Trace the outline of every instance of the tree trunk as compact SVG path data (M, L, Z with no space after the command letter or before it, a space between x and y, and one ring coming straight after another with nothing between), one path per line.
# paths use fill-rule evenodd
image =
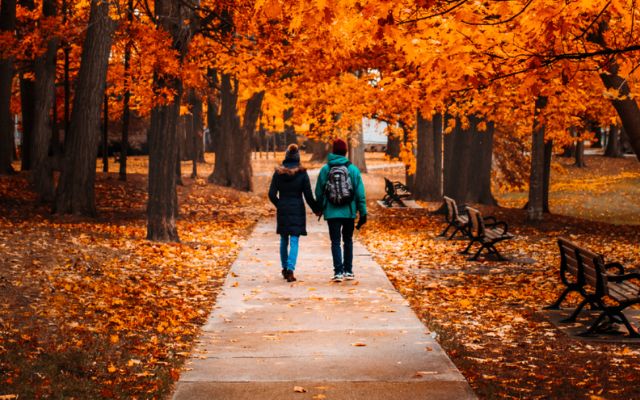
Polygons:
M401 139L392 135L387 135L387 147L385 153L390 159L394 160L398 160L400 156L401 143Z
M472 171L469 186L471 192L469 196L477 202L481 204L490 205L496 205L497 203L492 193L491 186L491 176L493 156L493 139L495 128L494 123L487 123L487 130L483 132L475 130L475 137L473 155L474 153L472 170L477 174L474 179ZM474 125L476 126L481 121L477 120Z
M289 144L296 143L297 145L297 139L294 126L292 120L294 113L293 107L284 110L283 116L284 126L284 131L285 145L288 146Z
M620 128L615 125L611 125L609 131L608 140L605 152L606 157L618 158L623 157L623 154L621 142L621 135Z
M173 101L170 105L157 106L152 110L151 123L149 134L149 196L147 208L147 239L159 241L179 241L176 223L178 211L178 203L176 187L177 181L176 165L180 166L177 148L177 129L181 92L180 82L175 78L170 81L165 81L156 77L155 81L156 87L162 87L171 88L177 91Z
M58 44L58 39L49 39L46 52L35 60L35 109L33 125L32 156L32 178L35 190L40 202L52 202L54 198L54 187L52 163L49 157L52 138L52 131L50 123L50 112L54 106L56 63L56 56ZM56 15L55 0L45 0L43 10L44 16L49 17Z
M527 210L527 219L530 221L542 221L544 209L544 162L545 164L544 155L545 151L544 136L545 127L537 121L540 111L546 107L547 103L547 98L543 96L539 96L536 100L535 105L534 120L531 153L531 164L528 205Z
M470 156L471 144L469 140L468 132L462 129L460 120L456 120L456 125L452 132L445 136L445 158L444 181L444 194L454 199L459 203L464 203L467 201L466 196L466 187L468 172L470 165Z
M619 93L618 98L611 101L619 116L629 139L630 144L634 151L638 160L640 161L640 109L636 100L630 96L630 88L627 80L618 75L619 68L614 59L609 64L608 72L600 74L600 77L607 89L616 89Z
M0 174L15 173L12 164L15 149L14 132L14 123L10 109L10 105L12 94L12 84L14 72L13 63L13 59L0 59ZM0 32L13 32L15 29L16 15L16 0L2 0L0 4Z
M231 187L244 191L252 191L251 142L259 115L264 95L264 91L253 94L247 103L242 127L237 114L238 82L235 78L233 86L230 74L223 74L221 81L221 130L218 148L226 151L216 153L214 172L209 176L208 181L218 185Z
M126 181L127 177L127 160L129 149L129 135L130 117L131 81L130 68L132 41L129 39L125 45L124 56L124 76L125 92L123 98L123 103L122 126L119 161L119 180ZM128 0L127 7L127 12L128 32L130 35L130 28L133 21L134 5L132 0Z
M440 201L442 198L442 137L442 114L435 114L430 121L423 118L418 110L417 117L417 152L415 180L413 190L414 195L418 199L429 201Z
M363 133L362 121L361 121L355 125L350 132L348 149L350 162L354 165L363 173L367 173L367 169L365 155L365 147Z
M100 110L104 94L108 63L113 35L116 25L109 15L110 3L97 0L92 0L88 27L84 43L74 100L68 137L65 138L65 147L64 164L56 192L55 212L92 216L96 215L94 187L97 149L100 136Z
M30 170L32 166L32 158L31 153L33 146L33 128L35 117L35 81L21 77L20 78L21 107L22 111L22 129L21 152L21 170L24 171Z
M220 85L220 98L221 102L220 111L220 129L217 136L216 149L225 149L225 151L216 151L215 163L213 172L208 178L208 182L224 186L231 186L231 178L230 176L233 172L232 160L234 151L231 147L234 134L237 130L236 126L238 124L236 112L237 104L237 91L232 87L231 76L228 74L222 74Z
M71 93L70 70L70 46L67 42L64 49L64 67L63 65L64 73L64 135L65 143L70 131L70 127L71 101ZM63 146L64 149L64 143Z
M444 136L444 194L454 199L459 203L468 203L495 204L495 200L492 195L491 186L492 153L493 141L493 128L490 124L488 132L478 132L477 127L480 121L477 117L471 115L469 119L470 125L468 129L462 129L460 121L457 121L455 129L449 134Z
M182 93L182 82L178 76L154 76L154 86L158 89L166 88L176 93L168 104L155 106L152 111L151 129L149 133L149 196L147 208L147 239L161 241L179 241L176 225L176 220L178 213L178 201L176 187L180 166L178 150L178 124L180 104ZM172 36L172 47L179 52L181 64L187 51L192 32L184 23L192 17L192 12L188 7L177 4L170 0L155 0L155 11L159 25Z
M574 165L579 168L587 167L584 158L584 153L585 145L583 140L580 140L580 134L578 134L578 140L576 144L575 151L575 161Z
M307 152L310 152L312 155L310 162L321 162L323 163L326 162L328 155L330 152L330 148L329 144L319 140L315 139L309 139L307 142Z
M122 126L120 150L119 161L119 180L126 181L127 177L127 160L129 149L129 138L130 116L130 100L131 96L130 87L130 68L131 46L130 42L125 46L124 65L124 76L126 88L123 98L123 105Z
M190 102L192 114L190 119L191 125L190 134L191 132L191 149L192 171L191 178L197 178L197 163L203 161L204 156L202 136L203 134L203 117L202 119L203 111L203 105L202 101L195 91L193 89L190 93Z
M543 213L550 213L549 200L550 181L551 167L553 144L553 140L548 140L545 144L544 151L543 192Z
M220 125L221 121L220 98L218 84L218 75L216 69L209 69L208 72L211 93L209 95L207 101L207 124L209 131L209 145L204 149L207 151L216 152L218 147L218 143L220 139Z
M103 172L108 174L109 170L109 165L108 142L109 117L108 102L108 97L105 93L103 104L103 111L102 142L102 154Z

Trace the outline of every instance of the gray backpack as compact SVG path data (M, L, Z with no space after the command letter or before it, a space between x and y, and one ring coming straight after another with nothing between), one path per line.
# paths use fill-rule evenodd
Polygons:
M349 175L348 166L352 163L348 162L346 164L333 166L330 168L327 181L325 185L324 192L326 198L331 204L339 206L350 204L354 197L354 189Z

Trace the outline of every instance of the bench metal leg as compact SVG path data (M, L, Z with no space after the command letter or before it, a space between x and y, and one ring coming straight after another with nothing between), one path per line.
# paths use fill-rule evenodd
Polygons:
M477 259L481 253L484 248L485 250L485 246L483 243L481 246L475 254L471 258L467 259L473 261L477 260Z
M577 335L580 336L588 336L594 333L607 315L607 313L606 312L602 312L590 327L585 331Z
M460 228L456 226L455 227L455 228L453 232L448 238L447 240L451 240L455 237L456 233L460 232Z
M589 303L589 299L584 299L576 308L570 316L566 318L561 320L561 322L565 323L574 322L579 314L587 303Z
M469 250L470 250L472 246L475 242L476 241L472 240L470 242L464 250L459 253L462 254L469 254Z
M482 245L478 251L477 251L473 257L469 258L469 260L474 261L479 257L482 251L482 250L487 249L488 253L496 256L496 261L509 261L508 259L503 256L502 255L493 245L494 244L482 244Z
M491 244L487 247L490 254L494 254L496 257L497 261L510 261L500 253L493 245L494 244Z
M449 230L453 225L450 223L449 223L444 231L439 234L438 237L446 237L447 234Z
M621 310L617 310L615 313L616 316L621 319L623 324L624 324L627 329L629 333L629 337L634 338L640 338L640 334L630 323L624 314Z
M562 293L556 301L552 304L543 308L543 309L548 310L559 310L560 308L561 303L565 300L566 296L571 292L576 290L575 289L571 287L567 287Z

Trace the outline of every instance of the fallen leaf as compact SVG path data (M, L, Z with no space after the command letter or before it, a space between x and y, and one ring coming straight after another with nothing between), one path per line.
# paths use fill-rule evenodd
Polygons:
M354 342L356 343L352 343L352 346L358 347L362 347L367 346L367 344L362 342Z
M294 392L301 393L306 393L307 391L304 387L298 386L294 386Z

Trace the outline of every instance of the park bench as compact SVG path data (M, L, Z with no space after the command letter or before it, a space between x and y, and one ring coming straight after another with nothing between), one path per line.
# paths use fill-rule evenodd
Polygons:
M588 335L597 331L602 332L612 323L623 323L628 330L629 337L640 338L640 334L630 323L623 312L626 308L635 304L640 304L640 287L630 281L633 280L640 280L640 273L626 273L623 265L619 263L605 263L603 256L576 245L561 237L561 270L563 269L562 252L565 252L564 259L564 272L561 272L561 280L568 286L557 301L548 308L558 307L569 291L577 291L582 295L583 299L569 318L562 322L573 322L586 304L590 304L592 309L600 311L600 315L582 335ZM615 270L615 273L609 273L608 270Z
M480 247L470 260L476 260L485 249L499 261L507 261L495 247L496 243L514 238L514 235L508 232L508 226L506 222L498 221L493 217L484 218L478 209L467 206L467 210L469 221L469 229L468 234L470 241L465 250L460 253L464 254L468 254L474 243L479 243Z
M437 236L442 237L446 237L449 229L454 228L453 232L448 238L449 240L455 237L456 233L461 232L466 238L469 234L469 219L467 215L460 215L457 204L455 200L449 197L444 196L444 198L446 209L445 219L448 224L444 231Z
M561 304L570 292L576 292L584 297L583 287L584 285L584 280L578 260L577 253L579 246L565 238L559 237L558 243L560 254L560 280L565 286L565 288L556 301L544 309L556 310L560 309ZM579 306L569 318L562 320L562 322L573 322L582 308L586 303Z
M402 207L406 207L406 205L402 199L410 198L412 195L408 187L400 182L393 182L386 178L384 178L385 182L385 195L382 200L383 204L388 207L392 207L394 202Z

